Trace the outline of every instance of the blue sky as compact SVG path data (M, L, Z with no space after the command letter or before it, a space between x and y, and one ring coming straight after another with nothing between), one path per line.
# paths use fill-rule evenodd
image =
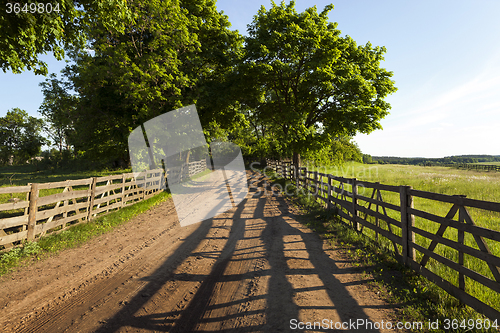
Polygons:
M319 12L330 2L336 7L329 14L330 21L336 22L343 35L349 35L360 45L369 41L375 46L384 46L388 49L382 66L393 72L398 91L386 99L392 106L390 113L381 123L384 129L376 131L368 135L358 135L354 138L364 153L380 156L422 157L439 157L464 154L500 154L500 19L500 2L495 0L465 1L390 1L333 0L329 1L296 1L296 10L301 11L316 4ZM28 72L17 75L0 72L0 116L4 116L9 108L18 107L35 116L43 98L38 83L45 79ZM219 0L216 6L228 16L233 28L246 35L246 27L261 6L270 7L270 1ZM48 61L50 72L59 72L65 64L48 55L43 57Z

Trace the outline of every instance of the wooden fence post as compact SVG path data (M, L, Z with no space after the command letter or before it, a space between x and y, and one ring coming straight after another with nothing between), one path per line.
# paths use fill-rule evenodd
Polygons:
M121 204L122 208L124 206L125 194L125 185L126 179L125 174L122 174L122 180L121 197Z
M315 199L317 199L319 191L319 187L318 172L316 171L314 171L314 180L313 180L315 191L314 190L314 195Z
M408 208L413 208L413 199L409 192L412 186L400 186L400 202L401 212L402 234L402 247L403 263L409 266L411 260L415 259L415 250L413 246L414 240L413 228L414 224L414 216L408 212Z
M378 200L382 201L381 197L380 190L377 189L376 201L377 200ZM378 216L375 219L375 225L378 227L380 227L379 219ZM379 205L377 202L376 207L376 212L379 213ZM379 234L377 230L375 236L376 241L378 241L378 236ZM381 184L379 183L381 182L376 182L377 185Z
M307 167L306 167L304 171L305 172L304 175L304 187L308 192L309 190L310 180L308 179L309 175L309 171Z
M356 219L358 214L357 213L357 183L356 178L352 178L352 208L353 210L352 215L352 219L353 227L355 231L358 231L358 224Z
M459 276L458 285L461 290L465 291L465 282L464 275L461 270L460 272L459 270ZM459 208L459 222L461 223L465 223L465 209L463 206ZM459 229L458 228L457 242L462 245L464 245L464 231ZM458 251L459 253L458 264L463 267L464 263L464 253L460 248ZM467 196L463 195L459 195L459 196L464 198Z
M142 201L144 201L146 196L146 191L147 187L146 183L148 174L146 169L145 172L145 180L143 190L143 194ZM189 174L189 164L187 164L188 176Z
M37 210L38 212L37 205L37 200L39 196L38 184L36 183L32 183L31 186L29 198L29 210L27 240L29 241L33 241L35 236L36 216Z
M332 209L332 204L331 200L332 196L331 190L332 190L332 179L330 174L328 174L327 177L327 197L326 195L327 201L327 209L330 210Z
M89 204L87 217L87 221L90 221L92 218L92 212L94 204L95 195L96 185L96 181L97 177L92 177L91 190L89 201Z

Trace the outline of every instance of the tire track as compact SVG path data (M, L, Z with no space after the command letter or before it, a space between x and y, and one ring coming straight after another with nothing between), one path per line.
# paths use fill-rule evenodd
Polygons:
M145 226L156 226L162 215L154 213L145 218L147 223L129 226L122 233L117 232L114 247L121 249L124 239L128 241L126 253L109 261L97 274L91 276L57 299L49 301L49 305L33 314L23 317L23 322L15 328L14 332L93 332L97 333L166 331L173 332L209 331L240 332L291 332L289 322L291 318L307 321L325 318L344 320L351 318L387 319L388 313L374 295L353 287L363 279L346 264L337 267L338 256L310 230L298 222L282 197L272 191L264 175L249 172L250 192L246 199L237 207L212 219L181 228L175 214L162 229L158 227L145 238L132 238L129 234ZM106 257L107 253L101 250L96 256Z
M87 309L97 300L101 300L115 289L130 280L135 272L139 271L139 268L145 268L145 262L141 260L145 257L152 258L162 257L163 253L158 253L156 245L164 239L174 240L166 249L169 250L179 242L180 236L185 234L185 230L181 229L177 223L172 222L165 230L147 240L116 260L99 273L88 279L55 301L50 303L34 316L31 314L21 319L21 325L14 328L14 332L56 332L61 330L60 322L64 321L69 322L64 319L68 313L81 312ZM168 211L172 213L173 209ZM152 255L156 252L156 256Z

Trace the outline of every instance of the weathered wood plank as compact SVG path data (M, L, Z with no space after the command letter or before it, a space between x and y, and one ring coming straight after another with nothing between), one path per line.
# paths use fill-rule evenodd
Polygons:
M33 241L34 239L34 230L36 223L36 213L38 209L37 202L39 194L38 185L37 183L33 183L32 185L31 183L31 188L29 196L29 213L27 233L27 237L28 241Z
M369 222L363 218L359 216L356 219L358 223L359 223L379 233L383 236L395 243L394 245L398 244L401 245L402 243L402 237L401 237L375 225L374 224ZM394 246L395 250L395 252L398 252L397 248L398 247Z
M56 219L50 222L37 224L35 228L35 235L42 234L40 233L45 233L61 225L71 222L79 220L82 220L82 221L79 222L85 222L82 219L86 218L87 214L87 212L82 213L71 216L68 216L64 218Z
M86 220L89 221L92 219L92 211L94 206L95 194L96 181L97 177L93 177L92 179L92 183L90 185L90 193L91 191L90 197L88 201L89 204L87 208L87 216Z
M7 243L9 244L3 244L3 248L4 247L0 252L4 252L9 250L13 248L15 246L11 243ZM0 229L0 237L3 236L8 236L8 234L3 231L5 230Z
M348 221L352 221L351 220L352 217L344 212L345 211L339 210L337 213L338 215Z
M0 204L0 211L4 211L11 210L19 209L29 207L29 201L19 201L17 202L16 202Z
M330 199L332 200L332 202L344 208L350 212L352 212L352 205L350 201L343 200L332 196Z
M474 238L480 250L486 253L491 254L490 250L488 246L480 236L473 234L473 238ZM498 268L500 265L493 265L489 262L488 261L488 265L497 282L500 282L500 272ZM464 219L466 223L470 225L474 225L474 223L470 215L465 207L461 207L462 218Z
M49 189L67 187L72 186L89 185L91 181L91 178L84 178L86 179L70 180L63 181L57 182L45 183L41 183L38 185L39 190L42 189Z
M23 231L7 235L0 236L0 245L10 244L11 243L22 240L27 239L28 231L28 230L24 231Z
M361 200L377 205L385 207L399 212L401 207L387 202L375 199L374 199L361 195L358 194L358 199Z
M450 209L450 210L445 217L446 220L451 220L455 215L459 208L459 206L457 205L453 205ZM441 237L444 233L446 229L449 226L445 223L442 223L435 235ZM431 243L428 249L432 252L437 245L439 241L438 239L435 239L431 241ZM424 266L425 266L427 261L430 258L424 255L422 259L420 264Z
M125 190L125 196L128 196L138 194L140 194L145 191L144 190L143 188L137 187L138 188L133 188Z
M431 192L416 190L411 190L410 193L415 196L428 199L445 202L456 204L462 206L473 207L481 209L493 211L500 212L500 203L496 202L483 201L474 199L464 198L464 197L448 195Z
M348 178L340 177L332 175L332 179L339 182L344 183L351 185L352 183L352 178Z
M110 181L115 180L122 179L122 175L120 174L118 175L114 175L99 177L96 178L96 183L98 183Z
M62 213L74 211L78 209L87 208L88 206L88 202L80 202L82 203L70 204L72 205L67 205L56 207L52 209L40 210L37 211L36 215L36 219L39 220L43 219L48 218L52 216L58 215Z
M472 296L463 291L458 288L426 268L420 265L412 259L409 263L411 268L447 292L451 295L473 308L477 311L485 315L492 320L500 318L500 312L494 309Z
M103 203L122 198L122 193L118 193L116 194L100 198L98 198L94 199L94 205Z
M467 254L468 254L477 258L483 260L487 263L500 267L500 258L492 254L475 249L466 245L460 244L458 242L433 234L421 229L414 227L413 230L414 232L434 241L450 247L456 250L460 250Z
M374 217L384 220L385 222L398 227L401 228L401 222L379 212L374 211L365 207L361 206L358 205L358 210L363 213L366 213Z
M134 200L141 199L143 196L143 192L142 192L140 193L139 193L135 195L128 196L125 200L125 203L127 203L131 201L136 201Z
M23 225L27 225L28 223L29 216L27 215L22 215L20 216L11 217L7 218L4 218L0 220L0 229L5 229L9 228Z
M91 193L91 190L80 190L76 191L70 191L62 193L59 193L43 197L38 198L38 202L37 205L38 207L49 204L54 203L65 200L72 199L89 197Z
M10 187L0 187L0 194L21 193L24 192L29 192L31 188L31 186L12 186Z
M136 177L139 174L137 173L131 172L129 173L125 173L123 174L124 178L128 180L128 179L132 179Z
M387 185L378 183L363 181L358 181L358 185L361 186L368 188L372 188L385 191L394 192L398 192L399 194L399 186L391 185Z
M500 293L500 283L492 280L487 277L457 263L451 260L425 248L417 244L413 244L416 250L434 259L442 264L447 266L458 272L459 272L482 284L496 292Z
M411 213L417 216L439 223L446 227L451 227L458 230L470 233L474 235L488 238L496 241L500 241L500 232L490 229L485 228L475 225L460 223L457 221L443 217L438 216L427 212L415 209L410 209Z
M104 186L97 186L95 189L94 195L97 196L109 191L112 191L123 188L122 187L122 183L114 183L116 184L112 184Z
M341 194L339 195L344 195L351 198L352 197L352 193L345 189L335 186L334 185L332 189L333 193Z

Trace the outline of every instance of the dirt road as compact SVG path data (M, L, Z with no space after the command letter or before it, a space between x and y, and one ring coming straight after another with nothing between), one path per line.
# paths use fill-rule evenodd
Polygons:
M168 201L135 218L112 232L93 239L81 247L65 251L0 278L0 325L4 332L188 332L193 331L264 332L313 331L298 329L301 322L321 322L330 325L362 319L380 323L394 319L393 308L378 298L374 292L367 289L363 269L355 266L308 229L295 220L296 214L282 196L260 192L266 184L265 179L258 174L249 173L251 184L250 194L239 206L210 220L180 228L172 202ZM383 332L383 329L372 330L360 329L359 332Z

